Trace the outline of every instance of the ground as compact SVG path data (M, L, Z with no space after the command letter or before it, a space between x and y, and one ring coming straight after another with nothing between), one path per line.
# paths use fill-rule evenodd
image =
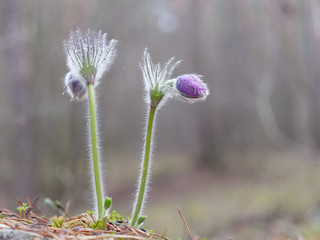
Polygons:
M209 239L224 240L231 236L233 240L271 240L294 239L316 240L320 239L320 163L318 155L304 152L291 150L292 151L268 151L264 153L230 153L227 170L207 169L199 169L195 161L189 156L184 156L180 154L155 154L153 168L151 186L145 212L148 216L144 228L149 229L173 239L185 239L189 238L187 230L177 210L177 205L181 210L192 232L196 235ZM108 193L113 197L113 208L125 216L130 215L131 203L134 193L134 185L137 171L131 169L137 169L136 162L132 160L132 155L127 155L123 153L110 156L114 161L110 161L108 168L114 171L107 171L108 187ZM71 213L76 214L90 208L90 204L85 205L72 202L70 209ZM135 160L139 157L134 155ZM121 158L121 162L116 160Z

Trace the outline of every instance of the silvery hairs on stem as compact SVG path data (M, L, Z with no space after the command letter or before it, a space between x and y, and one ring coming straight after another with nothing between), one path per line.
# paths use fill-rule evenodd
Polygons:
M101 78L104 73L108 71L113 63L116 56L116 48L117 40L112 39L107 43L107 33L97 32L89 30L84 34L78 27L75 31L71 31L68 40L63 42L66 56L66 61L69 71L66 75L64 81L65 91L68 92L72 100L77 100L79 101L87 98L88 92L87 85L93 82L94 86L98 86Z

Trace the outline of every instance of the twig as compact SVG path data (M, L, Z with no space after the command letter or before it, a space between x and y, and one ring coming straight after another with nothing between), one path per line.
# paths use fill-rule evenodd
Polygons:
M68 213L69 207L71 203L71 202L69 199L66 204L65 211L64 215L65 213L65 218L67 218L68 217Z
M189 228L185 218L184 217L182 213L179 208L178 206L177 209L185 225L190 236L192 240L194 240L193 236Z

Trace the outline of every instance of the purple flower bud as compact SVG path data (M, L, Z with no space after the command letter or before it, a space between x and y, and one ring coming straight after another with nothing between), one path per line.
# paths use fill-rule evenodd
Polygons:
M87 86L81 81L76 78L75 78L73 74L69 72L66 76L65 79L65 89L69 94L71 96L72 100L76 99L77 100L81 100L85 98L86 96L87 90Z
M177 77L176 85L176 88L181 96L183 97L195 99L205 99L209 93L209 91L205 83L203 83L199 76L192 74L187 74Z

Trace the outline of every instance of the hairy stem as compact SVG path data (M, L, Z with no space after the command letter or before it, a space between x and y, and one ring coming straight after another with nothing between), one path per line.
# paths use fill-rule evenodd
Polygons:
M142 169L139 184L139 188L137 194L134 208L132 214L131 222L131 226L135 226L139 217L141 209L143 204L144 198L146 194L146 190L148 181L148 174L150 158L151 151L152 133L155 114L156 110L156 106L150 106L149 115L147 125L147 130L145 140L144 151L144 155Z
M90 123L91 142L92 152L93 167L94 179L96 196L98 213L98 219L102 219L103 215L103 202L101 184L99 165L98 152L97 132L96 121L96 113L95 102L94 87L92 83L88 83L89 101Z

